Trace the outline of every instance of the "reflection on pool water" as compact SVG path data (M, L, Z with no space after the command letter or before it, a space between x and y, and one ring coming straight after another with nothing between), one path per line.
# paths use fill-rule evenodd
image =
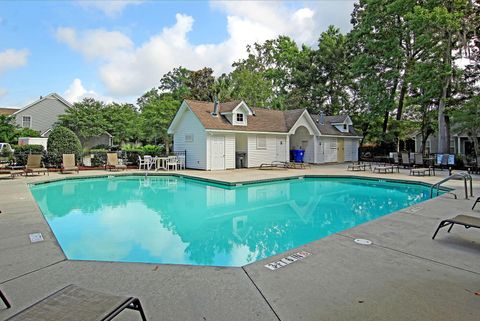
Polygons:
M71 259L128 262L142 262L226 266L241 266L280 253L428 199L430 190L427 186L383 181L342 178L312 178L285 180L231 187L186 178L170 176L145 177L135 176L67 180L30 186L35 198L67 257Z

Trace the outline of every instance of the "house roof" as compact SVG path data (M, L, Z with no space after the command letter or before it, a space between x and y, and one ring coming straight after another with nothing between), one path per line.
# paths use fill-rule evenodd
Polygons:
M284 111L285 125L286 123L287 130L290 130L294 125L297 121L300 116L302 115L305 110L306 109L293 109L295 110L290 110Z
M251 108L255 115L248 118L247 126L235 126L230 123L225 116L219 115L215 117L211 115L214 106L214 102L208 102L192 100L186 100L186 102L192 111L197 117L206 129L245 131L276 132L288 132L285 120L284 114L282 111L259 108ZM219 113L227 112L233 110L241 102L233 103L221 103L219 106ZM226 104L227 110L223 109ZM227 108L232 108L231 110Z
M255 115L248 117L247 126L236 126L231 124L225 116L221 115L222 112L230 112L242 102L237 101L219 104L219 116L211 116L214 106L214 102L209 102L193 100L185 100L186 103L199 120L205 129L243 131L288 133L306 110L304 109L297 109L284 111L261 108L251 108ZM322 135L339 136L360 136L351 125L349 131L345 133L337 129L332 123L343 123L348 117L348 115L330 116L326 116L324 125L319 125L319 115L310 115L316 126Z
M233 101L231 102L227 102L218 104L221 106L219 106L220 112L230 112L234 110L241 102L242 101Z
M337 115L333 116L325 116L325 120L330 123L332 124L336 124L345 122L345 121L348 117L348 115Z
M14 114L16 114L25 110L35 105L44 100L49 99L57 99L68 107L72 107L72 105L57 93L51 93L46 96L42 97L39 99L35 101L20 109L15 111Z
M8 108L0 108L0 115L11 115L19 110L20 109Z
M343 136L362 136L356 132L353 126L349 126L349 132L342 132L332 125L334 123L343 123L348 116L347 115L329 116L325 116L324 120L324 124L320 124L319 119L319 115L311 115L311 116L320 132L322 135Z

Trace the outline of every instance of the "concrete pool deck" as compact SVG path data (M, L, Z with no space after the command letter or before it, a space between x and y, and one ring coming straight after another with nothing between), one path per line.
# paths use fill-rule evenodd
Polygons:
M440 220L462 213L480 217L480 204L472 211L473 200L480 195L480 176L474 176L474 199L464 200L463 181L451 180L445 186L456 189L457 200L447 194L341 232L278 255L253 263L242 268L228 268L172 265L71 261L66 259L28 189L28 183L72 177L105 175L106 171L85 171L78 174L54 174L0 181L0 286L12 303L12 308L7 310L0 302L0 319L2 320L51 293L71 283L95 290L139 297L149 320L407 320L478 320L480 313L480 230L455 226L450 234L444 228L434 241L431 237ZM374 174L370 172L347 172L344 164L319 166L304 170L269 170L247 169L217 172L179 171L183 174L228 182L236 182L306 175L364 176L418 181L435 183L448 174L445 170L434 177L410 177L406 169L394 174ZM311 252L311 256L275 271L268 270L264 265L300 250ZM141 320L134 311L126 311L114 320ZM46 241L31 244L28 235L40 231ZM352 242L356 238L365 238L374 242L369 247ZM128 170L132 174L139 171Z

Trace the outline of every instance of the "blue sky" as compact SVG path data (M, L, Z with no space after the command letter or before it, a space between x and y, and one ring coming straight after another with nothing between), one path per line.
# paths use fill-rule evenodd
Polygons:
M315 45L319 35L332 23L346 32L350 29L350 17L354 1L347 0L301 1L294 2L280 1L134 1L0 1L0 107L21 107L41 95L56 92L73 102L88 96L107 101L132 102L145 91L157 85L163 74L180 65L192 69L208 66L213 68L217 74L230 71L232 62L245 56L245 45L257 42L262 42L282 34L288 35L300 43Z

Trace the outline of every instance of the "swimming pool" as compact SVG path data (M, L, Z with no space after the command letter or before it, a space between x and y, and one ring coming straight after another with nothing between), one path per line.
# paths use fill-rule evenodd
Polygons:
M424 185L385 181L350 178L334 178L320 177L282 180L233 186L223 185L184 177L170 176L119 176L66 180L34 185L29 188L68 259L86 260L226 266L242 266L350 228L420 202L429 198L429 187Z

